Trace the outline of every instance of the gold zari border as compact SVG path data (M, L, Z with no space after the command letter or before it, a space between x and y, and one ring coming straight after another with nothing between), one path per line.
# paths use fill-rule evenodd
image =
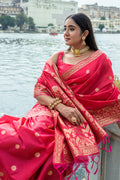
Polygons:
M91 114L95 119L102 127L118 121L120 120L120 100L116 101L118 102L114 102L109 105L102 108L98 110L91 110L89 111Z
M84 67L85 66L89 64L89 63L93 61L97 58L102 54L102 51L98 50L94 52L91 56L86 59L82 61L81 61L72 67L68 70L62 74L62 78L65 79L66 79L73 74Z

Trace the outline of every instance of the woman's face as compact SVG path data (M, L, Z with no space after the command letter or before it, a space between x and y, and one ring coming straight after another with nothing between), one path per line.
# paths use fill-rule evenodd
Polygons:
M75 23L73 19L69 18L65 21L64 28L64 34L65 44L70 46L79 47L82 42L82 32L79 26Z

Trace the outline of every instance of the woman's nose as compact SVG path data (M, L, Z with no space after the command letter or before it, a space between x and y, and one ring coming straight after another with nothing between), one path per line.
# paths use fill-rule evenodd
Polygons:
M67 28L64 33L65 35L69 35L69 32Z

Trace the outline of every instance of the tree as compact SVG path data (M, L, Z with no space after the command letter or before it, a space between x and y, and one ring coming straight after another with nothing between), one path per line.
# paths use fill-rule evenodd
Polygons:
M35 24L32 17L28 17L27 20L27 22L29 30L35 30Z
M20 13L22 14L18 14L16 17L16 25L20 28L20 32L21 31L24 24L27 20L27 18L24 13Z
M54 26L54 24L53 23L49 23L48 26Z
M10 27L14 27L16 23L16 22L15 18L9 16L8 21L10 22L8 23Z
M103 16L102 15L101 20L106 20L105 16Z
M105 27L104 24L99 24L98 28L99 28L102 33L103 28Z
M8 28L8 26L13 27L15 26L15 18L11 17L7 15L4 15L0 17L0 24L2 25L2 29L5 30L9 29Z
M111 23L110 25L109 23L109 27L113 29L114 27L115 26Z
M19 3L21 1L19 0L13 0L12 3Z

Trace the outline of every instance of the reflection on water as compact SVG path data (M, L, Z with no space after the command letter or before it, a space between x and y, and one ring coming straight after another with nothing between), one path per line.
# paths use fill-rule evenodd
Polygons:
M43 68L45 62L54 52L67 49L64 43L63 35L61 34L57 36L50 36L47 34L14 34L0 33L0 114L5 113L11 115L18 115L23 116L26 112L32 108L36 101L34 100L33 95L34 85L37 79L40 75ZM116 74L120 77L120 38L120 34L95 34L96 38L99 48L107 54L111 60L113 64L113 69L115 74Z

